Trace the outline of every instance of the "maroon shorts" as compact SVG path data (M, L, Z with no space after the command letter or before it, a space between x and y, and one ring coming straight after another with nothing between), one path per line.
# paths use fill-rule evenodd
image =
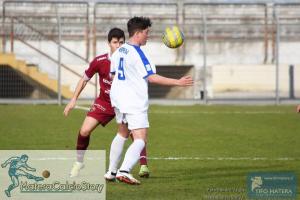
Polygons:
M97 99L96 99L94 103L91 107L89 113L88 111L87 116L89 116L95 119L103 126L104 126L110 122L115 116L115 114L114 110L111 106L111 104L101 100Z

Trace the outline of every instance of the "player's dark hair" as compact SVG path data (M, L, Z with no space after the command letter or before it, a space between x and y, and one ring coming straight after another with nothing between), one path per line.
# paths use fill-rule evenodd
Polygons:
M124 38L125 41L125 36L124 31L118 28L113 28L109 31L108 36L108 42L111 42L112 38L117 38L118 40L122 38Z
M24 154L22 156L21 154L21 159L26 158L28 158L28 155Z
M152 24L150 19L146 17L135 17L131 18L128 22L127 25L129 36L130 37L132 37L137 31L141 31L147 29L149 27L151 27L151 23Z

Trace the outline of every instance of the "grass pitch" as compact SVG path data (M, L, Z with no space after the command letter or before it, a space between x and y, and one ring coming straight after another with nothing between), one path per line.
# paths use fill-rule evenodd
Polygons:
M107 183L107 199L145 199L185 199L202 199L231 198L247 199L246 180L248 172L276 172L293 171L299 178L300 172L300 115L295 112L295 106L150 106L149 118L150 122L148 152L151 175L150 179L142 179L142 186L131 186L121 183ZM9 150L18 149L30 149L34 150L41 149L74 149L79 129L85 116L85 111L79 110L73 110L68 118L62 117L63 107L52 105L0 105L0 148ZM106 128L99 127L93 133L90 144L89 149L105 149L108 155L110 144L116 132L116 124L113 120ZM137 177L139 168L137 164L132 173ZM130 144L130 139L126 144ZM298 183L298 192L300 188Z

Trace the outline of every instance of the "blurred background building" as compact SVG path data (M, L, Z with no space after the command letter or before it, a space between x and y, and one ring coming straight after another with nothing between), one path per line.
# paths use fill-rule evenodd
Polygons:
M145 16L151 18L153 25L150 33L151 37L144 49L150 56L157 66L158 73L166 76L178 78L189 73L195 80L195 85L189 88L167 87L149 85L150 99L167 99L205 103L242 101L247 102L255 101L277 103L292 102L300 98L300 1L247 0L241 1L218 0L194 1L175 0L163 1L95 1L27 1L1 0L0 5L1 12L0 17L0 102L8 103L15 102L34 102L51 103L60 102L71 97L78 81L91 60L97 55L108 52L107 39L107 32L114 27L120 27L127 33L126 26L127 20L134 16ZM185 44L177 49L169 49L162 42L162 34L165 28L177 24L182 30L185 36ZM97 77L90 81L81 96L82 100L90 100L97 96L99 89Z

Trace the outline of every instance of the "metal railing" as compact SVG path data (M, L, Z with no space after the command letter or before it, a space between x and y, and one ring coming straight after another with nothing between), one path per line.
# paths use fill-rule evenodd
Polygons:
M72 74L79 78L82 77L82 73L67 65L67 61L63 61L65 57L75 60L84 65L88 65L89 47L89 36L85 36L89 33L89 19L88 15L89 11L89 4L86 2L78 2L72 3L55 1L51 2L35 1L5 1L3 4L3 10L2 27L3 33L2 38L3 46L3 52L6 52L8 38L10 42L10 52L14 53L16 49L14 48L16 41L19 41L32 51L33 50L45 59L48 60L57 65L57 69L51 71L57 74L58 87L57 90L58 100L61 104L61 89L62 83L60 73L61 75L61 68L66 70ZM81 34L76 36L86 40L86 55L84 56L80 55L73 49L62 44L61 38L69 38L69 29L75 24L75 30L81 29ZM52 47L52 51L46 48L41 48L41 41L42 41ZM96 81L90 81L89 84L96 88ZM80 36L84 34L84 38ZM73 22L71 25L68 23ZM97 95L96 91L94 96ZM57 53L53 52L57 50Z
M189 37L203 39L203 20L205 16L205 24L207 27L206 37L210 40L221 40L240 39L242 40L246 38L250 40L251 39L258 40L262 39L264 44L264 53L263 62L266 63L268 55L268 39L269 35L268 24L268 12L266 4L256 3L185 3L183 6L183 20L184 30L188 38Z
M247 3L232 3L228 2L224 3L187 3L183 4L183 25L185 34L193 41L198 39L201 43L202 55L202 61L197 63L203 63L195 78L202 83L196 90L196 93L199 89L204 102L219 100L232 100L237 99L252 100L274 100L275 104L279 104L281 99L287 99L287 95L280 92L283 86L279 84L281 83L285 73L280 68L279 58L280 54L279 48L281 41L298 38L297 33L299 30L299 8L297 8L300 4L295 3L291 4L285 3L281 4ZM251 40L254 43L261 42L263 49L259 52L265 52L261 56L262 64L271 64L275 63L275 67L271 67L274 79L273 87L265 90L252 93L246 90L240 92L238 88L242 88L238 83L228 78L226 88L222 86L208 89L209 82L213 80L212 74L230 73L230 69L234 74L235 68L222 70L222 66L217 68L218 65L232 65L230 59L212 62L210 50L214 44L222 45L223 43L232 44L245 42L251 44ZM237 73L241 70L245 77L239 76L240 84L248 84L242 79L246 79L248 75L245 70L251 70L248 72L253 73L255 69L250 69L246 67L243 69L236 69ZM275 13L276 7L287 7L287 9L281 13ZM263 74L266 75L272 79L272 75L268 74L268 67L262 67ZM190 48L195 44L184 45L185 49L184 55L192 52L186 52L186 48ZM219 54L226 53L230 49L226 48L220 49ZM289 30L283 20L283 19L288 20ZM259 84L254 78L251 85ZM268 58L271 53L271 57L270 62ZM290 12L289 7L293 7ZM228 68L228 66L223 66L223 68ZM285 88L286 92L289 89Z
M44 35L50 37L54 40L58 38L57 17L57 13L60 16L63 27L61 31L62 33L62 37L68 37L75 34L70 34L68 29L72 28L72 26L81 29L80 34L76 37L81 37L83 36L86 42L86 51L85 60L88 61L89 49L89 39L87 35L89 34L89 5L87 2L79 1L74 2L54 1L15 1L4 1L2 14L3 12L2 25L4 31L7 27L5 26L7 19L13 18L17 18L21 19L26 23L31 25L35 30L40 32ZM5 48L6 34L3 34L3 52L5 52ZM74 52L74 56L81 57L79 55ZM5 33L10 32L6 30ZM73 52L70 49L69 52Z

